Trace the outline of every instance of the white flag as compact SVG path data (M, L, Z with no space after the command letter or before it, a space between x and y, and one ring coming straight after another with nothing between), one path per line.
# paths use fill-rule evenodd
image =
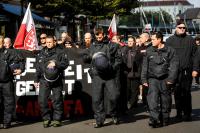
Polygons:
M30 2L29 4L25 14L21 25L19 31L15 40L14 47L14 48L19 49L23 49L31 51L39 49L38 48L38 43L36 35L35 25L34 23L30 9Z
M117 35L117 27L115 15L114 13L112 20L108 29L109 35L109 39L113 39L111 38L115 35Z

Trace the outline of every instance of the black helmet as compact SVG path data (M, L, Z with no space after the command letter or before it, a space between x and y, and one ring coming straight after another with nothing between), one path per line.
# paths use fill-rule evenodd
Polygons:
M106 55L106 54L102 52L98 52L94 54L92 58L93 64L96 69L98 73L103 74L105 74L110 71L111 66L110 63L109 59Z
M47 67L50 62L48 63L47 64L45 68L44 75L45 80L49 81L47 82L52 82L56 81L59 77L60 75L58 70L57 67L49 68Z
M9 65L12 72L14 72L14 70L19 69L20 69L20 64L16 63L13 63Z

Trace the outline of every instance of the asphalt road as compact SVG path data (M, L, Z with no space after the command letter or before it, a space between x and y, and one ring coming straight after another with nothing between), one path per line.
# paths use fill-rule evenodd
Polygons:
M13 127L9 129L0 129L0 133L135 133L188 133L200 133L200 88L196 87L192 87L192 102L193 106L192 115L193 120L190 122L176 122L174 119L175 114L175 110L173 107L171 114L171 124L168 126L160 128L150 128L148 125L148 113L146 113L140 105L138 108L132 110L128 115L121 117L121 120L119 125L113 125L110 118L109 117L106 121L106 126L97 129L93 128L94 119L88 119L84 120L76 119L69 121L70 120L63 121L63 126L55 128L53 127L47 128L43 128L42 123L43 122L27 123L14 123Z

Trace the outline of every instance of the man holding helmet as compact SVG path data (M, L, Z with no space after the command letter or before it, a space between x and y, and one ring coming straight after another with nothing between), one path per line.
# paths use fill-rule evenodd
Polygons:
M38 97L41 110L42 114L43 122L44 129L50 126L51 125L55 127L61 126L61 119L63 111L63 107L62 86L62 75L63 71L67 68L68 64L68 59L66 53L64 53L64 50L62 50L56 47L56 43L54 40L53 36L47 36L46 39L46 47L41 50L36 59L37 61L36 69L35 86L36 88L40 87L39 93L39 97ZM48 106L48 99L51 93L52 90L52 95L53 111L53 121L51 122L50 110Z
M119 70L119 63L117 63L117 58L111 58L111 48L108 43L109 42L104 39L104 35L103 30L104 29L98 28L95 32L96 41L92 44L87 53L83 55L83 58L85 62L91 63L91 66L89 71L90 75L92 78L92 98L94 114L94 118L96 119L96 124L95 122L94 128L99 128L103 126L106 116L105 110L104 107L104 92L106 92L110 103L110 109L109 111L112 118L114 124L118 124L117 109L117 100L119 96L119 90L116 81L116 73L118 68Z

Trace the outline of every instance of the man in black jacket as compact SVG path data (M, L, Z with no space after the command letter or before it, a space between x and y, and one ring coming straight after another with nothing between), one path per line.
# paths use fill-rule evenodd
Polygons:
M165 126L169 123L169 120L171 108L171 84L173 84L175 80L177 75L178 65L178 61L176 58L174 49L163 44L163 37L162 33L158 32L157 33L153 33L151 38L152 40L152 46L149 47L143 60L143 63L141 76L142 84L147 87L149 87L147 98L147 100L149 107L150 113L150 117L149 126L151 126L154 128L162 124Z
M127 108L130 109L133 107L136 107L137 105L139 90L140 80L140 76L139 65L140 65L137 57L139 52L136 46L136 42L134 37L129 37L128 39L128 43L125 47L123 51L123 63L125 64L123 68L124 73L126 74L127 94ZM123 80L125 80L124 78ZM124 87L123 89L125 89Z
M138 47L139 53L138 60L140 63L139 62L139 66L138 68L141 73L142 66L143 58L146 53L146 49L152 45L151 42L150 34L146 32L145 32L141 34L140 37L140 41L141 45ZM146 99L148 91L148 87L143 86L143 85L138 86L140 87L140 93L143 93L139 95L143 97L140 97L140 99L142 99L143 104L146 111L147 113L149 110L147 102L147 97Z
M118 59L113 57L117 57L115 53L111 53L115 48L114 44L109 46L107 41L104 40L103 31L103 29L99 28L95 30L96 41L91 46L88 50L87 54L84 55L83 58L85 62L91 63L91 66L89 72L92 79L92 98L94 114L94 118L96 119L96 124L95 122L94 128L98 128L103 126L106 116L105 110L104 107L104 91L107 93L108 99L110 103L110 115L112 116L114 124L118 124L117 111L117 100L119 96L119 89L116 82L116 75L119 68L119 66ZM113 55L112 59L111 55Z
M68 59L66 54L63 49L56 47L56 43L54 40L53 36L47 36L46 41L46 47L41 50L36 59L37 63L36 64L36 68L35 87L38 88L39 86L39 94L38 98L42 114L44 128L46 128L50 126L51 125L55 127L61 126L61 120L63 112L63 107L62 86L62 75L63 71L67 68L68 64ZM51 93L52 90L52 96L53 110L54 108L53 115L53 120L51 124L51 112L48 105L48 99Z
M20 74L24 71L25 67L23 60L19 56L16 51L17 50L11 49L7 49L2 45L4 44L0 44L0 70L1 68L0 77L0 104L3 104L4 106L4 111L3 124L3 128L9 128L11 125L12 115L15 110L15 97L13 80L15 75L19 75ZM1 115L0 117L2 117Z
M182 116L184 115L184 117L183 117L185 121L190 121L191 119L192 106L191 99L191 92L192 76L192 72L194 68L193 59L195 59L197 58L196 53L196 48L194 39L190 36L186 34L186 27L183 21L178 21L176 27L176 31L174 35L170 37L166 40L166 45L169 46L173 47L176 51L176 53L179 59L180 65L179 64L178 75L176 85L175 90L174 88L174 93L176 108L177 112L176 116L177 120L182 120Z

